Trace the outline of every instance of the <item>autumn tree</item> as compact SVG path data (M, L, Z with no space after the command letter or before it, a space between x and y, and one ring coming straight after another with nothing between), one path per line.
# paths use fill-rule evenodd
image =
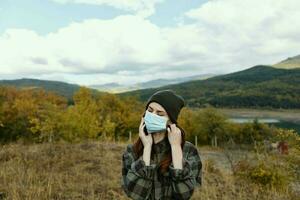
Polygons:
M1 125L0 137L1 141L14 141L18 139L22 139L31 140L38 135L31 130L33 124L31 122L32 119L39 119L40 113L44 111L48 112L46 108L49 104L62 105L66 105L66 100L53 93L46 91L40 88L24 88L18 89L12 86L8 86L6 87L2 87L0 91L1 107Z
M207 145L210 142L215 145L219 144L218 143L218 139L220 141L226 141L228 138L228 133L226 129L228 125L227 119L223 114L219 112L214 108L206 108L201 110L197 113L195 121L196 120L199 124L199 128L204 136L202 137L207 138Z
M132 131L134 133L138 131L138 127L142 116L143 108L142 103L138 101L135 97L127 97L121 98L114 94L107 93L101 96L98 100L98 105L101 107L100 116L103 123L102 133L102 137L107 139L107 138L111 140L118 141L120 137L124 137L128 138L129 131Z
M91 90L85 87L82 87L73 95L74 105L69 106L62 118L62 121L60 129L62 133L61 134L64 139L68 141L79 141L85 139L96 138L101 130L101 127L99 115L99 108L95 100L92 95Z
M199 142L202 143L206 143L207 137L206 139L206 135L202 134L201 135L200 123L196 120L196 116L197 112L196 111L186 107L184 107L181 111L179 116L178 119L178 123L185 131L186 132L185 139L189 141L194 142L194 139L196 135L197 137Z

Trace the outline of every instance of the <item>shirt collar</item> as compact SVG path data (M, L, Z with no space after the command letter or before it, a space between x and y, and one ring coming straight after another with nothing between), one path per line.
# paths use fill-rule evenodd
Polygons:
M166 136L165 135L164 139L163 139L157 143L155 144L154 142L153 147L153 151L156 153L163 152L167 151L170 147L169 140L168 142L168 137Z

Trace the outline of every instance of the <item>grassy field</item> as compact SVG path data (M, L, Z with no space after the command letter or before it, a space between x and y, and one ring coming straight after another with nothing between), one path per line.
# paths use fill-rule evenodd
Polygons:
M95 199L108 200L117 199L119 200L128 199L120 186L121 176L121 162L122 154L127 144L125 143L113 143L105 142L91 141L74 144L66 144L62 143L52 144L35 144L31 145L15 144L10 144L1 146L0 153L0 199L12 199L16 200L33 199L43 200L54 199ZM199 150L203 165L203 186L195 191L192 199L210 200L221 199L263 199L282 200L297 199L299 193L289 187L287 190L280 191L274 188L267 188L237 177L233 175L231 169L232 163L244 157L251 157L251 153L244 151L225 151L221 149L213 149L209 147L200 147Z

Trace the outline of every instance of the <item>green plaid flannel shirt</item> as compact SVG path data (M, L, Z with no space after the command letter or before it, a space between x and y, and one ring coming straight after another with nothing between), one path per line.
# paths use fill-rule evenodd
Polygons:
M144 200L148 199L153 200L166 200L170 199L174 200L181 199L190 199L193 193L195 188L202 185L202 164L198 150L190 141L186 141L183 150L183 169L175 169L172 162L169 166L169 170L162 175L159 171L159 163L171 149L170 145L168 143L168 139L166 136L162 141L152 145L152 151L150 165L146 166L142 156L136 159L132 148L133 144L127 145L126 149L122 156L122 176L121 185L127 196L136 200Z

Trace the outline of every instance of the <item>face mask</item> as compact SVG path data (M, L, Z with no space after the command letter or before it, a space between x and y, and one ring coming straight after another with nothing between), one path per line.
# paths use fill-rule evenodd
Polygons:
M147 131L148 131L148 133L158 132L166 130L167 123L168 119L165 117L160 116L152 113L147 110L146 111L144 119Z

